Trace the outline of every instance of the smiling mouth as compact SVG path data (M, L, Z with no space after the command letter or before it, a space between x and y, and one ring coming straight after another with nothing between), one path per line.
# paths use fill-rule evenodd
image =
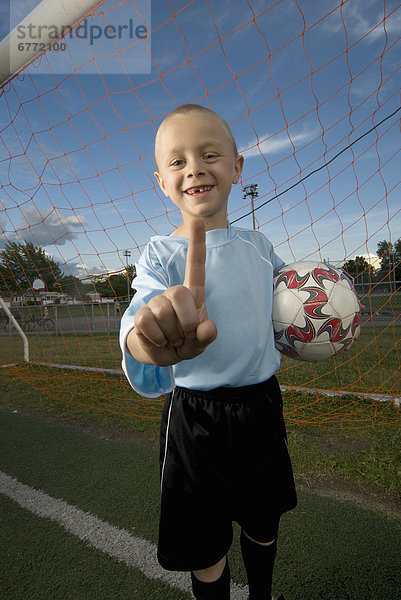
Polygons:
M207 192L213 189L214 186L210 185L204 185L202 186L198 186L190 188L189 188L184 192L190 195Z

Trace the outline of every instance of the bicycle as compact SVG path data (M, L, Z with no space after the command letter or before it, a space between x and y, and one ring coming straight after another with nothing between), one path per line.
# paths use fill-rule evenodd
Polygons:
M1 314L0 317L0 329L5 329L3 330L10 331L14 326L14 325L11 321L8 315L5 315ZM22 320L20 315L14 314L13 316L20 326L23 327Z
M37 317L32 315L29 320L23 321L22 326L25 332L29 332L34 328L40 327L47 331L54 329L54 322L52 319L45 317Z
M1 314L0 317L0 328L7 330L9 326L9 317L5 315Z

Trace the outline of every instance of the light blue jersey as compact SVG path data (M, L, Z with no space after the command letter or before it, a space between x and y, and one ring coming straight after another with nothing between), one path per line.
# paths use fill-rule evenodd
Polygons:
M275 349L272 321L273 272L285 263L274 253L272 245L261 232L228 226L228 229L217 229L206 232L206 273L205 290L208 318L215 322L218 334L216 340L198 357L181 362L171 367L160 367L142 364L136 361L127 350L126 341L129 332L134 326L134 316L137 310L146 305L153 296L161 294L169 287L183 284L184 280L188 239L166 236L153 236L136 265L137 275L132 285L136 293L122 318L120 333L120 343L123 354L122 367L132 387L141 395L147 397L156 397L171 391L175 385L198 390L208 390L223 386L239 387L259 383L269 378L278 370L280 363L280 353Z

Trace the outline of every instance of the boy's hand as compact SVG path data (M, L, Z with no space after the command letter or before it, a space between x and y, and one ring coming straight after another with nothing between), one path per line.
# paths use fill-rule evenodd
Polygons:
M181 285L168 288L164 293L151 299L148 305L137 311L134 322L135 326L128 336L127 342L130 352L136 359L145 364L154 364L158 366L167 366L198 356L216 339L217 331L214 322L208 319L205 298L205 263L206 259L205 228L203 222L195 221L191 225L184 283Z

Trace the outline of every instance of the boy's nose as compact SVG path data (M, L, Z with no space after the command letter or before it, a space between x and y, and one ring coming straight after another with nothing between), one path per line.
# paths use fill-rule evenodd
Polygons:
M187 177L196 177L200 175L204 175L205 173L204 165L202 165L199 161L195 160L194 160L187 163L187 171L186 173Z

